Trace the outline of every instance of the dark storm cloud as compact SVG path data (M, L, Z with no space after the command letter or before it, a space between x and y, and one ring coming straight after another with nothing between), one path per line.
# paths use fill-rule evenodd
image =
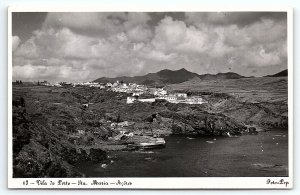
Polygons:
M199 13L191 12L187 12L186 15L187 20L192 23L216 25L231 25L235 24L239 26L243 26L250 25L256 22L258 22L264 19L282 20L286 21L287 17L287 16L286 12L216 12L205 12Z
M47 16L43 24L43 28L53 28L57 29L68 28L74 32L80 34L90 36L105 37L125 31L129 31L134 28L138 26L146 26L148 21L151 20L150 16L145 13L132 12L128 13L122 12L107 12L101 13L91 12L69 13L60 13L50 12ZM76 20L73 19L76 18Z
M173 18L174 20L178 20L182 21L185 20L185 13L183 12L151 12L147 13L151 16L151 20L148 22L150 26L151 26L155 27L161 20L168 16Z
M26 41L32 36L32 32L41 28L41 25L44 21L46 17L47 13L43 12L12 12L12 35L14 36L18 36L21 40L25 42Z

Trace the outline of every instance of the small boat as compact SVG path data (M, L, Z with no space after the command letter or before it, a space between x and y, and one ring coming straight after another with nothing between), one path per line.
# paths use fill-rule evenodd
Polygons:
M153 149L164 148L165 146L165 140L162 138L155 138L155 140L151 140L150 142L144 142L133 144L129 144L128 147L130 149Z
M194 139L196 138L189 137L185 137L190 140Z

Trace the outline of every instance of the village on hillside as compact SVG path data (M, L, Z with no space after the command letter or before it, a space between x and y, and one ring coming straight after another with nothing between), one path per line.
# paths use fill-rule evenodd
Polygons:
M134 83L126 83L117 81L114 83L109 83L87 82L79 82L75 83L67 82L60 82L50 83L46 81L38 82L37 85L56 87L68 86L73 87L81 86L92 87L106 90L115 92L126 93L129 95L126 102L127 104L131 104L137 101L142 102L148 102L150 103L161 100L165 100L171 103L178 104L176 103L191 104L202 104L208 102L200 96L188 96L187 93L169 93L166 89L162 88L156 88L147 87L146 85L142 85ZM141 97L142 95L151 96L146 98L145 97ZM15 82L18 83L20 82Z

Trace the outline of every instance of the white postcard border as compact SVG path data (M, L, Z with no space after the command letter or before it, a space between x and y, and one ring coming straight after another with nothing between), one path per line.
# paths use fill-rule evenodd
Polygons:
M8 188L35 189L51 189L55 188L72 189L95 189L93 188L102 189L293 189L293 175L294 169L293 165L294 159L294 154L293 149L294 145L293 130L294 126L293 115L294 114L293 107L293 80L293 13L293 8L281 6L282 7L263 6L255 7L243 6L245 7L226 6L218 7L214 6L204 7L177 6L171 5L167 8L163 6L143 6L143 7L131 5L120 7L105 5L96 8L89 6L47 7L33 6L29 7L19 6L13 6L8 8L8 105L8 173ZM12 99L12 22L11 13L14 12L111 12L125 11L150 12L159 12L164 11L172 12L176 11L181 12L185 11L196 12L216 12L231 11L236 12L272 11L277 12L282 11L287 12L288 28L288 35L287 39L288 47L288 120L289 128L288 126L289 167L289 177L176 177L172 178L168 177L126 178L13 178L12 154L12 109L11 105ZM88 185L83 185L84 182ZM98 185L91 185L94 183Z

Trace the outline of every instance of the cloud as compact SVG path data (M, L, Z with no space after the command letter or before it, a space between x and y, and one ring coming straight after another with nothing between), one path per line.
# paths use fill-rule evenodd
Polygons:
M168 16L163 19L159 23L155 30L155 36L152 42L154 46L158 49L166 51L192 52L204 52L211 48L213 43L211 40L212 36L210 36L206 33L202 31L197 29L193 26L188 27L183 21L174 20Z
M89 71L77 71L69 66L63 66L65 65L59 66L48 66L40 65L36 66L29 64L25 64L27 65L19 66L14 66L13 69L13 79L15 78L19 78L33 81L34 80L51 80L53 79L53 75L55 75L56 81L63 81L67 78L87 78L89 74Z
M130 12L126 14L126 18L124 23L122 24L124 25L126 29L130 29L134 27L142 25L142 26L146 26L148 21L152 20L148 13L138 12Z
M245 27L244 30L246 35L252 38L252 43L258 43L260 44L271 43L278 40L286 40L287 36L287 24L286 20L284 21L278 21L271 19L263 19L259 22L257 22L252 25Z
M119 26L122 20L125 20L125 13L101 13L101 14L93 12L87 12L83 13L75 12L67 13L61 12L63 13L57 13L53 12L48 14L43 25L43 28L68 28L77 33L82 34L105 36L108 34L118 32L121 27Z
M68 28L76 33L89 36L106 37L112 35L117 34L124 31L130 31L134 28L147 26L147 22L150 18L147 13L137 13L133 12L129 13L117 12L104 12L100 13L94 12L87 12L55 13L56 12L48 14L43 24L43 28L55 28L53 29L62 28Z
M39 57L39 48L38 50L37 46L34 41L34 37L31 38L21 45L15 50L14 56L23 56L29 59L31 58L35 58Z
M100 39L93 38L86 36L80 35L73 32L67 28L63 28L56 30L52 29L48 29L41 31L35 31L34 36L24 43L20 47L16 52L15 56L21 56L29 58L48 58L52 57L85 59L101 57L109 54L112 50L111 45L108 40L104 39Z
M128 36L132 41L137 42L146 42L150 40L151 40L152 36L153 36L152 31L148 28L143 27L141 26L137 26L133 28L128 30L127 33Z
M250 50L251 51L247 53L249 54L245 56L245 59L251 64L258 66L263 66L278 65L281 63L283 63L278 52L275 50L267 52L265 48L261 45L256 47L255 47Z
M172 60L178 56L176 53L174 53L166 54L161 51L153 50L149 50L148 52L142 53L142 55L141 56L147 59L157 61L164 62L168 62Z
M188 23L192 23L192 24L201 26L202 25L221 25L219 26L226 25L237 25L242 27L245 26L250 25L254 23L264 19L268 19L285 20L286 18L286 13L284 12L186 12L185 15Z
M12 39L12 51L15 51L19 45L21 41L19 37L17 36L13 36Z
M138 47L134 45L142 45L142 42L136 43L130 41L126 33L115 34L115 36L104 39L99 37L92 37L74 33L68 28L53 29L48 28L41 30L35 31L33 36L16 50L13 60L14 77L31 78L40 78L43 76L52 80L59 80L84 81L107 75L114 76L119 76L126 73L131 75L136 74L143 70L144 59L137 54L135 50ZM28 74L21 74L27 67L30 75ZM124 69L127 65L129 69ZM47 70L44 74L44 70Z
M21 44L18 37L13 38L13 67L13 78L25 80L41 80L46 79L50 81L90 81L103 76L113 77L118 76L132 76L145 74L158 71L165 68L172 69L179 69L184 67L191 71L201 74L233 71L248 76L271 72L285 67L287 62L287 22L281 17L266 13L256 15L248 13L231 14L227 17L222 17L217 13L202 14L187 13L186 17L174 19L171 15L163 14L155 24L149 13L49 13L40 29L34 31L31 38ZM255 71L261 69L265 71Z

